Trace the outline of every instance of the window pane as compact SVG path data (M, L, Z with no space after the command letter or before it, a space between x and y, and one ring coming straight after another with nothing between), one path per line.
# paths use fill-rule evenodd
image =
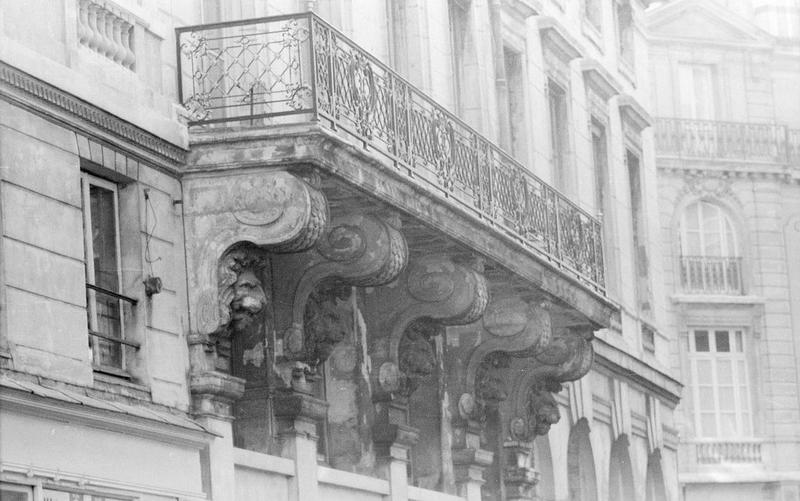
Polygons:
M719 385L733 384L733 373L732 362L729 360L717 360L717 379Z
M739 396L740 408L745 412L749 412L749 395L747 389L744 385L739 388Z
M717 352L730 352L730 344L729 335L728 331L715 331L715 335L716 349Z
M721 436L738 436L739 434L736 422L736 413L723 413L720 415L721 431Z
M732 412L736 410L735 403L735 394L733 386L722 386L718 389L719 397L719 403L721 411L728 411Z
M695 331L695 351L700 352L709 352L709 342L708 331Z
M716 417L714 413L701 413L701 434L704 436L716 436Z
M699 387L699 407L701 411L715 411L713 388L709 386Z
M743 339L742 332L740 331L736 331L735 334L735 351L740 352L744 351L743 350Z
M118 261L116 243L117 228L114 202L115 192L95 185L90 185L90 211L92 223L92 241L95 275L95 285L114 291L119 291L118 276Z
M698 379L697 384L704 384L708 385L712 383L711 360L698 360L696 362Z

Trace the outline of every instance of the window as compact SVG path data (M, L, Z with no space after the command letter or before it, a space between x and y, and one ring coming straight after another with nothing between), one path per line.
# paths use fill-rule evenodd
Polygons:
M605 211L607 180L607 148L605 128L600 123L593 119L591 124L592 146L593 162L595 183L594 204L595 212L602 215Z
M522 57L520 53L505 47L504 52L504 63L508 93L507 106L508 129L510 137L504 140L505 146L514 157L521 161L525 160L524 138L525 130L525 104L523 92Z
M456 114L463 117L464 109L463 103L464 93L464 73L466 49L466 42L468 26L468 5L466 5L460 0L449 0L448 5L449 21L451 45L452 78L454 102L454 107Z
M686 292L742 294L741 268L741 259L739 255L736 234L731 220L720 206L704 201L698 201L689 205L683 212L680 223L681 282Z
M629 0L618 0L615 4L615 17L617 25L617 36L618 52L621 60L631 66L634 64L634 44L633 11Z
M32 487L24 485L5 483L0 483L0 501L30 501L32 498Z
M118 190L114 183L83 173L82 178L82 202L84 225L84 237L89 343L93 364L96 370L119 375L126 375L125 359L123 351L124 346L139 346L125 339L125 315L130 313L130 308L136 301L121 294L122 273L120 262Z
M553 178L557 188L562 189L566 188L567 178L566 170L567 164L566 158L568 150L568 139L567 108L566 93L564 89L552 80L548 80L548 95L551 141L551 165Z
M583 7L583 15L590 25L600 33L602 30L602 5L601 0L584 0Z
M709 438L743 437L752 436L752 421L746 360L744 346L744 331L740 329L721 329L704 328L692 330L689 339L689 353L695 424L698 436Z
M646 253L646 240L644 216L642 205L642 188L639 156L629 150L626 150L626 163L629 176L629 182L631 213L631 221L635 268L637 276L644 277L648 275L649 270Z
M711 120L715 119L715 95L713 81L713 71L711 65L695 64L679 64L679 93L681 117L694 119Z

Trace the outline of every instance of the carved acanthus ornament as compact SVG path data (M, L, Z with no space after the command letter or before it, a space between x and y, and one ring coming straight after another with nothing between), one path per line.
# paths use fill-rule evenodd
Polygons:
M284 298L284 303L277 309L275 326L279 345L277 352L282 375L288 375L288 370L302 366L309 375L314 373L319 364L325 361L349 329L349 315L343 306L350 298L352 285L361 287L382 285L395 279L405 266L407 259L407 246L402 234L384 219L376 215L348 214L336 218L315 247L304 252L277 256L273 259L275 295Z
M273 253L302 251L314 245L326 227L328 216L327 204L323 195L305 180L285 171L261 171L253 173L235 174L224 173L214 176L185 178L184 204L190 312L190 330L189 341L191 365L190 384L196 414L230 418L232 405L244 392L244 380L231 375L231 344L233 339L246 331L255 338L253 323L271 314L270 288L264 284L264 272L268 258ZM263 361L266 340L262 340L245 355L249 362Z
M379 394L409 397L421 380L432 374L435 363L430 339L444 331L442 326L468 324L479 319L488 301L488 291L478 263L467 264L457 263L445 256L425 256L413 262L400 278L396 287L375 291L376 307L385 314L380 315L381 320L372 331L381 338L376 341L372 356Z

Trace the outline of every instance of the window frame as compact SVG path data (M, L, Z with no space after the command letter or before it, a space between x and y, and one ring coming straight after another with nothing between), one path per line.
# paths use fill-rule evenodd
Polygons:
M734 220L727 213L724 207L716 203L700 199L688 204L682 209L679 223L680 235L680 256L722 257L733 258L741 258L740 244L736 226ZM712 254L707 251L707 232L704 226L706 221L704 211L706 206L715 208L716 213L717 227L720 237L720 254ZM689 252L689 239L687 220L688 212L694 205L698 206L697 219L698 233L700 253L696 254ZM728 249L733 249L732 254Z
M130 378L125 350L127 346L138 349L140 345L127 339L125 314L127 302L132 308L136 306L137 300L122 294L122 286L123 282L119 208L119 187L117 183L97 176L87 171L81 171L81 201L83 226L85 275L87 298L87 333L93 371L126 378ZM96 272L94 264L95 252L93 243L92 226L91 196L90 192L92 185L110 191L113 195L114 242L118 290L108 290L96 284ZM119 338L98 331L97 294L113 297L116 301L119 309ZM99 351L94 348L97 337L116 344L120 352L120 367L100 363Z
M748 358L748 342L747 329L743 327L719 326L696 326L689 329L687 348L690 377L690 386L692 398L692 419L695 429L695 436L699 438L720 440L754 438L754 412ZM731 369L731 382L725 386L731 386L733 393L733 413L735 417L735 430L733 435L723 433L723 414L731 412L724 412L720 404L720 388L718 363L722 360L730 361ZM713 403L714 433L708 433L703 426L703 415L710 412L700 409L701 395L698 362L708 361L711 373L711 387ZM697 351L696 341L698 332L706 332L708 337L708 351ZM717 350L717 334L721 332L726 332L730 349L726 352Z
M551 163L553 185L561 192L566 192L570 178L569 167L570 157L569 88L552 76L547 76L547 90L548 122L550 131ZM555 97L560 98L556 108L553 103Z

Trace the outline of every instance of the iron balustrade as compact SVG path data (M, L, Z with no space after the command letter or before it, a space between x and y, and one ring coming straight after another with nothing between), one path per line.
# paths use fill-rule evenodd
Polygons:
M680 157L737 160L786 164L800 162L800 130L790 129L784 125L767 123L732 122L675 118L658 118L656 122L656 144L660 154L673 154Z
M252 127L312 121L355 139L365 147L384 156L404 177L447 200L571 273L600 293L605 293L601 223L535 175L495 145L313 13L291 15L180 28L177 33L181 101L190 114L189 126L213 127L218 124Z
M730 294L739 295L743 293L741 264L742 260L738 257L687 256L680 256L680 264L681 284L685 292L704 294Z
M721 439L719 440L699 440L695 443L697 463L702 464L745 463L762 463L761 441L756 439L733 439L731 440Z
M125 346L137 350L141 347L139 343L125 339L124 330L124 321L126 313L126 309L136 305L138 300L86 282L89 323L89 344L96 370L126 376L124 360L122 351Z

